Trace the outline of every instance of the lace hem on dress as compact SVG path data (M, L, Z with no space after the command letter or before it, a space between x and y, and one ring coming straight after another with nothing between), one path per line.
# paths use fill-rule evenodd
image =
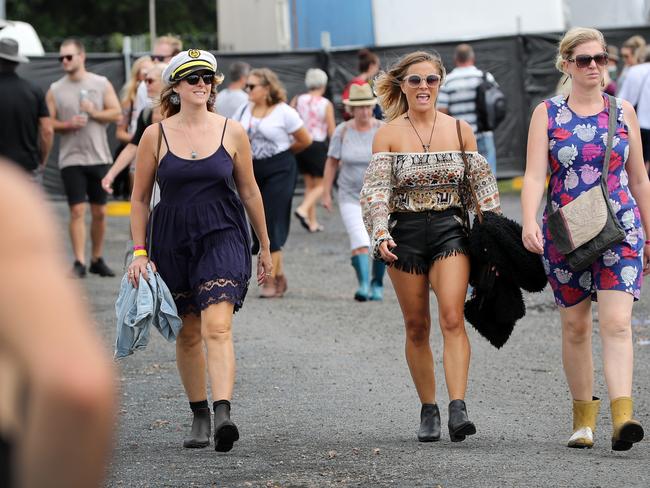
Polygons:
M198 315L209 306L215 304L225 301L234 304L234 312L236 312L242 307L248 288L248 282L243 282L238 280L227 278L216 278L211 280L203 282L196 287L196 292L189 290L178 292L172 292L172 296L175 302L180 315Z

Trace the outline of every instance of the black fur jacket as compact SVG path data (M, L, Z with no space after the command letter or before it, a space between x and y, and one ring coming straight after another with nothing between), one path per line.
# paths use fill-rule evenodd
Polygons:
M465 318L493 345L500 349L509 338L517 321L525 315L525 306L521 290L532 292L542 291L548 282L540 256L525 249L521 240L522 228L520 224L497 213L485 211L482 224L476 217L469 236L470 246L471 270L470 283L473 287L472 297L465 304Z

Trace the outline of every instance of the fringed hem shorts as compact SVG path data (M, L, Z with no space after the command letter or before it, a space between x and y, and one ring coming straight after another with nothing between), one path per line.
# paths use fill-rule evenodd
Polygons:
M468 255L469 251L468 231L464 223L463 212L460 208L452 208L441 211L403 212L391 214L389 221L389 231L396 245L391 251L399 259L390 265L402 271L417 274L427 274L435 261L459 254Z

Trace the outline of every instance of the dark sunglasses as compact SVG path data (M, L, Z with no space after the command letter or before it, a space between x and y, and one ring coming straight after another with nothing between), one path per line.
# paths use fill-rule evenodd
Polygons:
M155 62L163 62L170 56L160 55L150 55L151 59Z
M592 59L598 66L604 66L608 63L609 57L607 53L603 52L592 56L590 55L578 55L573 58L568 58L567 61L570 62L575 62L577 68L585 68L591 65Z
M210 73L205 73L201 74L191 74L182 79L191 85L197 85L200 79L203 79L204 84L209 85L213 83L214 79L214 74Z
M70 61L73 59L76 54L70 54L66 55L62 55L58 57L59 62L62 63L64 60L69 62Z
M156 80L156 79L149 78L145 78L144 81L147 85L153 84Z
M246 84L245 87L246 90L251 91L257 86L260 86L257 84Z
M435 74L430 74L424 78L419 75L410 75L407 77L405 79L408 85L413 88L416 88L420 86L423 79L425 80L428 87L432 88L438 85L441 79L439 75Z

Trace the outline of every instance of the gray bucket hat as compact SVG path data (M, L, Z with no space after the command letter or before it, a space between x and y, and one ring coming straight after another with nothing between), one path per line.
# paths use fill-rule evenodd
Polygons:
M18 54L19 48L18 42L16 40L9 38L0 38L0 58L9 61L19 63L29 63L29 59L26 57Z

